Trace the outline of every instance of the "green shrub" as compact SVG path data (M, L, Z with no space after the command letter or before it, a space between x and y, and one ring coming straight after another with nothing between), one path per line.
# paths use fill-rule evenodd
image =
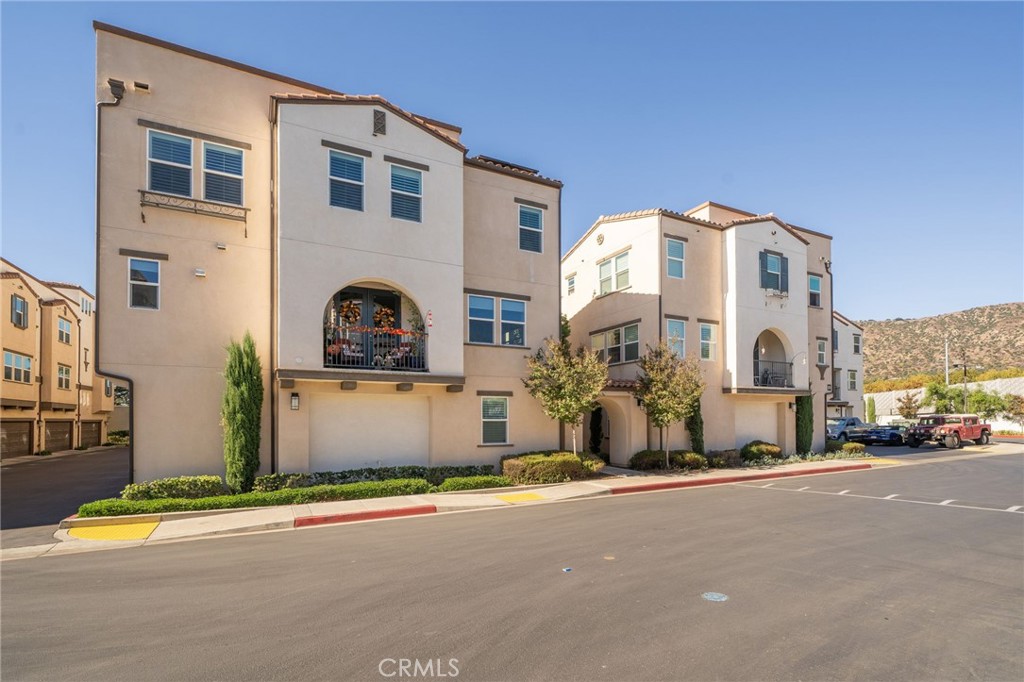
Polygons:
M741 448L740 453L744 462L750 462L768 459L782 459L782 453L781 448L777 445L759 440L755 440L748 443Z
M502 458L502 473L516 484L531 484L554 483L591 478L606 465L602 460L588 453L574 454L570 452L550 451Z
M863 443L851 442L847 442L842 444L841 451L845 453L857 454L864 453L866 449L865 445Z
M810 452L813 446L814 417L813 408L813 400L812 396L798 396L796 399L796 444L797 452L803 453Z
M140 500L105 499L81 505L77 514L81 517L112 516L139 514L273 506L422 494L429 493L433 487L424 479L396 479L385 481L362 482L335 486L319 486L264 492L255 492L194 499L175 498Z
M737 449L730 449L729 450L711 451L708 455L710 466L717 468L734 468L742 466L744 460Z
M440 466L436 467L406 466L370 468L348 470L336 472L292 473L279 473L260 476L255 479L253 491L266 492L288 488L295 488L319 485L336 485L362 481L377 481L404 478L422 478L436 486L450 477L485 476L494 474L494 465L468 465L466 466Z
M674 468L693 470L702 470L708 468L708 462L705 456L695 452L683 451L673 451L670 455L670 461Z
M136 484L128 484L121 493L121 499L128 500L145 500L175 498L193 499L218 496L228 494L229 490L219 476L204 475L200 476L187 476L167 478Z
M261 363L251 334L247 331L241 344L232 341L227 348L228 357L224 372L225 384L221 410L221 423L224 435L225 480L233 492L248 492L252 490L255 477L260 464L261 417L264 392Z
M698 401L695 411L684 420L685 427L690 436L691 447L692 451L698 454L704 455L705 451L704 436L704 424L702 416L700 403Z
M506 476L485 475L481 476L453 477L445 479L440 485L436 487L436 492L445 492L505 487L512 486L512 481Z
M826 452L829 453L840 452L842 449L845 442L837 440L826 440Z
M629 468L638 471L647 471L651 470L664 469L665 459L665 453L661 450L643 450L634 454L629 461Z

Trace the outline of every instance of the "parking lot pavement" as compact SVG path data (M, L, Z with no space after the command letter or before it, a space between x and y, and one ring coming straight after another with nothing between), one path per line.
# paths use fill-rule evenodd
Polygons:
M0 547L4 548L29 546L54 542L53 535L60 520L76 512L80 504L99 499L117 496L128 482L128 447L78 452L51 458L39 456L32 461L4 464L0 473Z

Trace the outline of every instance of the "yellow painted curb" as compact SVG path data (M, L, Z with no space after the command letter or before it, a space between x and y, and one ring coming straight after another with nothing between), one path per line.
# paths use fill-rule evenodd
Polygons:
M147 539L160 523L158 522L133 523L109 525L76 527L69 529L68 533L71 537L88 540L140 540Z
M893 459L872 457L867 460L870 464L875 465L900 465L904 463L898 460Z
M513 494L496 495L497 499L510 503L542 500L547 499L536 493L517 493Z

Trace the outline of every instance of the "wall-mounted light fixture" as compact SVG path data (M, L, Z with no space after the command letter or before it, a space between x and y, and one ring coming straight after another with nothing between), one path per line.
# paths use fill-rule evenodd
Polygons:
M217 242L215 247L219 250L227 250L227 246L226 243L221 242Z
M201 268L195 268L194 273L195 277L200 278L204 278L206 277L206 273L205 269Z
M290 396L290 410L299 410L300 400L299 393L293 392Z

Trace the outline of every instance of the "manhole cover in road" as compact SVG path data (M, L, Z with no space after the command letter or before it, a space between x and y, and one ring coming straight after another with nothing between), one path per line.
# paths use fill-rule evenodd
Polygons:
M703 599L714 602L723 602L728 600L728 596L724 594L716 592L706 592L702 594Z

